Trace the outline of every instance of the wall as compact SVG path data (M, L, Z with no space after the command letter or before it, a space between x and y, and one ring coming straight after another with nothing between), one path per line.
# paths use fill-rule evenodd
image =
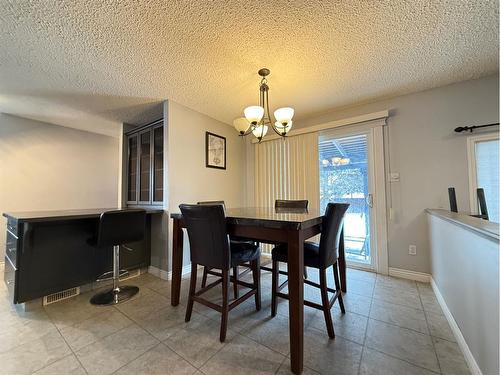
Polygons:
M493 375L499 373L499 258L498 239L488 238L456 224L434 215L428 215L432 265L432 276L439 293L443 298L450 313L458 326L467 346L479 367L484 375ZM462 349L471 369L477 367L468 356L467 349ZM458 344L464 347L463 342L458 338Z
M0 212L89 208L104 207L116 207L118 202L119 147L117 138L68 128L7 115L0 113ZM5 249L5 230L0 230L0 261L2 261ZM2 225L6 222L2 216Z
M233 127L171 101L165 103L168 108L163 112L168 113L167 130L167 150L166 157L168 164L167 170L168 180L166 186L168 201L167 209L172 212L179 212L179 203L193 203L206 200L224 200L227 207L236 207L245 205L245 174L246 168L245 141L239 137ZM213 169L205 166L205 131L207 131L226 137L226 170ZM189 248L184 246L184 267L189 263ZM171 248L171 240L168 247Z
M388 223L388 240L389 266L425 273L430 273L430 258L424 208L448 207L447 187L455 186L459 210L469 211L466 134L459 134L452 132L455 127L473 124L484 124L498 121L499 100L498 83L498 75L477 79L421 92L337 110L310 117L305 120L294 121L294 128L301 128L388 109L390 113L385 140L388 167L386 171L400 172L400 182L388 184L388 208L392 207L393 213L392 218ZM408 247L411 243L417 246L417 256L408 255ZM251 145L247 157L250 163L254 163ZM252 184L252 166L249 167L248 185Z

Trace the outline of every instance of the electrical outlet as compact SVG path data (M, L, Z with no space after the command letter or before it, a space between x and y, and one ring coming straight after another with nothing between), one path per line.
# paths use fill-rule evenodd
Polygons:
M398 172L392 172L390 173L389 174L389 182L399 182L400 180L400 176Z
M416 255L417 249L416 245L410 245L409 248L409 255Z

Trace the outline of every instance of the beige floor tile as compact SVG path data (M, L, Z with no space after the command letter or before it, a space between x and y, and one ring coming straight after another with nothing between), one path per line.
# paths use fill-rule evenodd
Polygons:
M141 321L155 311L165 307L170 306L170 300L167 298L147 288L142 288L137 296L130 300L115 306L119 310L131 319L137 322Z
M75 351L84 347L98 340L114 333L133 323L132 321L116 309L107 310L101 314L92 316L88 319L74 325L63 328L59 331L69 345Z
M234 375L261 374L275 374L279 368L285 357L278 353L248 338L239 335L210 359L200 370L205 374L209 375L230 374Z
M335 374L339 375L348 374L356 374L358 369L361 357L362 346L338 336L334 339L330 339L320 331L310 328L305 331L304 336L304 363L307 367L323 374Z
M333 320L334 330L336 335L350 340L362 345L364 344L368 318L362 315L346 311L343 315L340 310L336 309L331 310ZM317 311L315 318L311 324L311 327L313 327L327 335L327 330L323 312L321 311Z
M369 316L370 308L372 302L371 298L353 293L348 291L349 293L343 294L343 298L344 304L346 311L366 316ZM338 303L336 302L332 308L339 309Z
M449 325L447 320L444 315L432 313L430 312L426 312L427 321L430 333L430 335L436 337L448 340L449 341L456 342L455 337Z
M356 279L364 281L370 281L374 283L375 283L377 276L377 274L373 272L364 271L351 268L347 268L346 274L349 282L350 279Z
M292 375L293 373L291 370L290 359L286 358L284 362L281 365L276 375ZM303 370L302 375L319 375L320 373L306 367L304 367Z
M377 284L375 287L373 297L375 299L380 300L391 303L410 307L422 310L422 306L418 292L418 291L407 290L403 290L397 287L386 287L386 286Z
M437 338L433 338L435 348L441 369L442 373L446 375L469 375L470 372L460 349L456 343L441 339Z
M373 294L375 285L373 282L361 280L359 279L349 279L348 278L347 283L348 292L351 293L351 292L360 295L361 295L372 298Z
M33 312L11 311L0 313L0 353L7 351L15 347L29 342L39 338L51 332L57 331L57 329L43 309L32 311Z
M196 372L198 370L163 344L159 344L133 361L123 367L114 374L117 375L161 375L165 374L172 375L190 375Z
M401 278L397 278L389 276L381 275L377 275L376 283L378 286L382 286L386 288L396 288L402 291L411 292L418 292L417 286L415 281Z
M89 375L94 374L104 375L112 373L141 355L159 343L159 341L142 329L136 325L131 325L121 330L79 350L75 353Z
M380 300L374 300L371 307L370 318L393 324L405 328L411 329L425 334L429 334L425 315L424 311L401 305L397 305Z
M65 327L77 324L91 317L102 313L113 308L112 306L105 307L90 305L90 299L95 292L95 291L87 293L57 303L46 306L45 310L55 325L61 329Z
M202 315L193 313L190 322L183 327L177 330L175 334L168 337L164 342L167 346L185 359L197 368L201 366L210 358L232 340L236 333L229 327L226 336L226 340L223 344L219 341L220 325L220 320L216 321Z
M176 306L168 306L152 312L147 316L138 322L141 327L145 329L155 337L161 341L165 340L187 324L185 321L185 315L186 307L182 305ZM193 314L197 314L195 311Z
M370 319L368 323L367 336L365 344L368 348L373 349L398 358L433 371L439 371L439 367L433 346L431 337L414 331Z
M73 354L71 354L56 362L40 370L36 371L33 375L86 375L85 371L79 362Z
M364 348L360 368L359 375L433 375L435 373L401 360L367 348Z
M21 345L17 346L9 351L0 354L0 368L3 375L13 374L18 375L29 374L50 364L70 354L71 350L57 331L53 331L37 339Z
M284 355L288 355L290 350L289 337L288 317L277 314L273 319L268 315L250 325L245 329L241 331L241 334L255 341Z
M437 299L434 294L420 294L420 296L422 304L424 311L432 313L437 314L443 315L443 312L441 308Z

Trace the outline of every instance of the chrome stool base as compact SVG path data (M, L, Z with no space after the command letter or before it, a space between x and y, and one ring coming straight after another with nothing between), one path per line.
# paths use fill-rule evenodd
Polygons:
M115 289L109 289L99 293L95 295L91 298L90 303L94 305L114 305L125 301L133 297L139 292L139 288L135 286L121 286Z

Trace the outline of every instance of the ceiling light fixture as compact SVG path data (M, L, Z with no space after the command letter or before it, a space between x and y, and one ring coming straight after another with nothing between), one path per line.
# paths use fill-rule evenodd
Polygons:
M293 122L292 119L294 115L294 109L289 107L278 108L274 113L275 122L272 120L269 108L269 101L268 96L269 88L266 76L270 75L270 70L266 68L262 68L257 73L262 77L259 86L260 93L258 106L250 106L244 109L244 116L234 120L233 124L240 136L245 136L251 133L261 142L263 138L267 133L270 126L279 136L285 137L292 127Z

